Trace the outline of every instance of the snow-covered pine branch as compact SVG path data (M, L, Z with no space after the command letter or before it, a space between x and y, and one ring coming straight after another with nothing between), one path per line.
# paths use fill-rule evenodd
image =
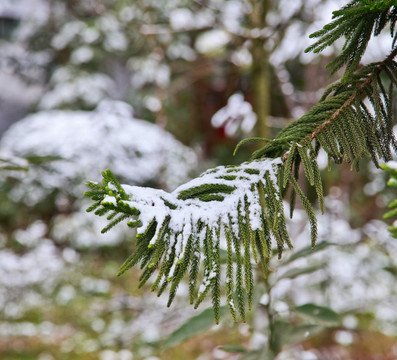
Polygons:
M335 163L347 162L357 170L361 158L370 157L377 167L381 160L390 160L397 145L392 129L394 91L397 83L397 63L393 60L397 55L395 24L397 20L397 12L393 0L378 1L373 4L353 0L334 15L336 20L313 35L321 39L310 48L318 52L331 45L342 36L347 35L343 53L331 64L333 71L347 65L346 73L339 82L329 87L318 103L299 119L283 129L274 140L264 139L265 145L254 153L251 161L238 166L214 168L169 194L159 190L122 186L109 170L103 173L104 184L88 183L92 190L86 193L95 202L88 210L100 215L108 214L109 225L103 231L108 230L123 220L130 219L129 226L138 228L137 246L134 252L120 269L121 274L139 262L144 270L141 276L141 286L153 275L158 276L151 287L160 294L170 285L169 305L173 300L178 285L185 273L189 271L190 300L197 306L211 290L215 319L219 321L221 264L220 255L220 242L225 241L227 250L226 273L226 297L232 317L237 319L237 311L244 320L246 304L251 305L253 293L252 259L261 262L265 272L271 249L271 240L275 239L280 255L286 243L291 248L285 223L283 200L287 187L291 187L291 207L293 211L295 195L299 197L309 219L314 247L317 236L317 222L312 206L298 183L301 165L308 183L314 187L322 209L323 191L317 159L321 147ZM377 36L385 27L390 22L391 51L385 60L357 68L371 36ZM198 294L196 288L197 280L203 278Z
M171 193L159 190L119 184L109 169L103 173L105 184L88 183L92 190L85 193L96 202L88 210L100 215L108 214L109 225L103 229L104 233L123 220L128 220L129 227L137 227L137 248L120 269L119 276L138 262L144 270L141 276L141 287L153 274L156 278L151 288L160 294L170 285L169 306L175 296L178 285L185 273L189 272L190 301L197 307L210 291L212 295L215 317L219 321L221 261L220 248L227 248L227 275L226 284L228 304L232 315L236 320L238 311L244 320L246 303L251 307L253 292L253 261L260 262L266 274L272 243L272 238L276 240L280 255L286 245L292 247L286 227L283 205L282 183L282 158L246 162L238 166L222 166L206 171L199 177L179 187ZM198 279L202 279L198 291L196 286ZM312 231L316 232L315 223ZM301 194L307 204L307 199Z

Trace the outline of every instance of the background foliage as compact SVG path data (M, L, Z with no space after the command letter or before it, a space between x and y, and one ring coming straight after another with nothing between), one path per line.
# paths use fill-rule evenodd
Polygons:
M253 295L253 311L247 314L247 324L235 325L222 304L220 308L221 325L214 327L209 303L203 303L200 310L194 311L185 303L189 285L181 281L172 310L166 308L166 301L151 295L147 286L137 290L139 273L130 272L120 278L115 277L118 268L134 245L129 231L122 228L98 235L104 224L81 212L85 205L76 186L84 176L99 181L100 173L90 175L98 165L98 149L109 141L109 167L126 169L125 181L137 185L165 186L149 168L135 171L133 159L150 159L150 143L135 140L131 129L131 147L122 143L119 148L107 137L97 137L89 147L72 135L69 146L63 133L49 125L56 115L50 109L65 110L65 126L72 126L72 116L83 116L99 122L97 105L104 99L121 100L134 106L134 118L143 118L168 130L180 141L196 149L186 166L199 174L194 158L198 156L203 167L240 162L255 148L245 147L232 159L233 148L242 137L263 134L259 127L252 128L252 111L247 107L250 103L260 124L263 120L260 114L267 113L269 137L273 137L292 118L297 118L318 101L321 91L331 81L322 66L341 51L337 43L320 58L302 54L309 43L308 34L321 28L341 3L334 1L276 2L266 10L265 23L252 17L255 1L133 1L31 1L2 2L1 34L1 71L2 127L27 112L40 111L44 123L37 130L44 142L28 126L14 127L2 136L0 147L2 156L0 219L0 309L0 356L9 359L176 359L180 358L207 359L263 358L268 345L280 352L277 359L393 359L396 332L395 245L381 219L385 206L394 197L385 190L385 176L371 165L362 161L359 175L351 173L348 166L334 167L327 173L327 157L320 153L319 167L324 181L326 213L319 217L318 244L314 253L307 246L309 228L303 210L296 208L294 222L286 222L294 241L295 251L285 253L282 260L272 257L269 264L271 276ZM259 109L254 95L259 91L252 79L254 74L265 80L271 90L268 109ZM381 61L389 52L381 36L361 61ZM258 55L254 50L264 45L269 65L267 73L251 65ZM72 153L55 154L42 151L63 143ZM112 116L119 119L132 118L121 106ZM173 180L169 190L186 180L185 175ZM223 107L220 118L211 124L211 117ZM79 164L72 150L87 162ZM308 186L308 197L312 202L315 196ZM236 101L241 112L230 109ZM237 92L236 100L227 100ZM32 117L25 122L33 126ZM181 144L169 148L182 149ZM102 110L106 117L111 110ZM269 323L273 328L269 337Z

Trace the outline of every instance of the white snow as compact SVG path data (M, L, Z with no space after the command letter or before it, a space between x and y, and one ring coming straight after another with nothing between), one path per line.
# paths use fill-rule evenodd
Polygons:
M40 166L31 165L27 174L20 172L12 175L23 180L23 185L14 187L13 192L14 196L27 199L31 204L40 201L55 189L61 189L62 193L80 197L84 190L85 180L101 180L101 170L109 168L121 179L137 185L142 185L148 182L160 184L169 189L174 188L189 177L189 173L196 165L196 157L193 151L180 143L171 135L157 126L133 117L131 107L126 103L111 101L105 101L93 112L75 111L43 111L29 116L12 126L4 135L0 142L0 157L7 158L33 156L59 156L61 160L46 163Z
M193 61L197 58L196 53L187 43L189 39L190 38L182 37L182 39L186 39L186 41L181 41L179 38L179 41L175 41L170 44L167 49L167 56L171 59L169 60L174 60L179 58L183 59L187 61Z
M2 289L14 289L22 288L34 285L40 285L44 287L47 284L53 284L57 275L64 265L63 259L59 256L56 246L49 240L44 238L40 238L40 243L36 247L26 254L18 255L7 249L0 252L0 285Z
M72 63L77 64L81 64L86 63L92 60L94 56L94 52L92 48L88 46L82 46L77 48L71 53L71 57L70 59Z
M102 100L110 97L115 87L113 80L105 74L101 73L90 73L83 71L77 70L69 66L57 68L51 77L50 82L52 89L44 94L38 105L39 109L45 110L66 107L72 107L81 102L83 107L92 108ZM82 54L77 53L74 57L76 62L84 60ZM84 56L89 55L86 52Z
M198 52L204 54L209 54L220 51L231 41L231 36L225 31L221 29L214 29L203 32L199 35L195 43L195 47Z
M115 32L109 32L109 33L105 35L104 46L105 49L110 52L117 51L123 51L127 50L128 45L129 41L127 37L124 33L117 31L113 31Z
M170 17L169 19L171 27L172 28L176 30L185 30L196 27L195 26L194 20L194 16L193 14L189 9L185 8L179 8L174 10L170 13Z
M213 116L211 120L212 125L217 128L224 126L226 135L230 137L234 136L239 129L241 129L243 133L248 134L253 128L257 120L257 115L253 111L252 105L244 100L242 93L237 93L229 97L228 101L226 106L217 111Z
M213 12L208 8L201 9L198 11L194 12L187 8L176 8L172 9L168 15L169 19L169 23L172 30L181 31L185 30L200 29L207 27L212 27L214 23L215 19Z
M169 85L171 73L169 66L161 62L161 58L153 54L151 56L143 58L130 58L127 65L132 72L131 81L132 86L136 88L140 88L147 84L153 83L161 88L165 88Z
M180 246L176 245L176 257L177 259L191 234L201 235L197 227L199 221L203 222L212 232L220 226L230 227L230 218L233 225L238 223L238 209L240 204L244 207L244 197L248 196L249 221L252 231L261 227L261 207L259 194L257 189L252 189L252 185L261 182L265 182L265 174L269 174L274 187L278 191L277 179L276 175L283 160L279 158L242 163L238 168L233 168L221 166L203 173L200 177L194 179L179 187L171 193L155 189L126 185L122 185L130 200L123 200L125 204L140 211L139 219L143 223L137 230L138 235L146 230L149 224L154 220L158 222L157 232L167 216L171 217L169 227L172 232L170 243L183 241ZM192 199L182 200L177 197L183 191L204 184L221 184L237 187L229 194L224 194L223 202L215 201L204 202L198 199ZM115 199L113 196L106 196L102 203L114 203ZM257 170L259 174L248 174L245 169L252 169ZM157 241L157 234L155 234L150 242L151 246ZM235 175L235 179L231 181L221 177ZM177 208L172 209L166 205L166 201L172 204ZM232 229L238 237L238 231L235 225ZM181 232L184 236L178 237Z
M244 47L243 47L239 49L232 53L231 58L232 63L239 67L246 68L250 67L252 63L252 56L248 48Z
M95 28L85 28L80 34L80 36L83 42L87 44L91 44L96 42L100 37L100 35L99 31Z
M42 0L0 0L0 14L23 19L28 17L31 21L44 22L47 17L49 13L49 6L47 2Z
M81 21L75 20L77 21L71 21L64 24L60 31L52 38L51 44L56 50L61 50L67 47L86 27L85 23Z

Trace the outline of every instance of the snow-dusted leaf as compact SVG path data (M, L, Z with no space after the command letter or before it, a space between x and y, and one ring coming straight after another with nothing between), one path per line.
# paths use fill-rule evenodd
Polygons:
M244 100L243 94L237 93L229 97L227 105L216 112L213 116L211 120L212 125L217 128L224 127L226 135L230 137L233 137L239 129L246 134L250 132L253 128L257 120L257 115L253 112L252 105Z
M226 295L228 305L235 321L237 312L245 319L246 305L250 310L254 297L252 260L260 261L265 271L274 238L280 254L285 246L291 247L283 211L282 189L279 187L281 158L250 161L231 167L221 166L207 171L197 178L179 187L170 194L162 190L125 185L121 185L110 171L103 172L105 185L89 183L92 190L86 193L96 202L88 209L99 215L110 214L111 223L102 230L107 231L118 223L129 217L128 226L137 228L137 249L126 261L119 271L119 276L139 262L144 270L140 280L141 287L152 275L157 277L152 286L152 290L158 290L160 295L170 285L169 306L173 301L179 284L185 273L189 273L190 280L189 284L190 300L197 307L210 292L214 307L215 319L219 321L221 259L220 244L222 238L227 242L227 253ZM196 285L198 278L202 279L197 293Z

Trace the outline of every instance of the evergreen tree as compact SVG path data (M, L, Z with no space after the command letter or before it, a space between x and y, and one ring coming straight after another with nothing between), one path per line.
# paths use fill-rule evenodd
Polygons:
M101 216L106 214L109 224L103 229L104 233L125 219L131 228L137 228L136 250L121 267L119 276L139 262L142 271L140 287L152 276L156 278L151 288L160 295L169 287L169 306L173 301L180 281L187 273L189 278L190 301L197 307L210 292L215 318L219 322L221 289L221 242L225 241L227 250L226 285L227 304L234 319L245 318L246 307L250 308L253 300L254 277L251 260L261 263L265 278L273 244L281 257L284 248L292 248L284 217L283 198L289 198L291 217L294 210L295 198L299 199L308 216L311 229L311 245L315 247L317 236L317 223L314 209L298 182L301 167L310 185L315 189L320 209L323 210L323 189L317 158L320 148L328 154L329 164L346 162L358 171L360 160L368 156L378 168L380 162L390 160L397 146L393 133L393 92L397 82L397 64L394 60L397 54L397 31L395 27L397 19L397 6L395 0L354 0L333 14L333 21L311 36L319 39L305 51L320 52L342 37L346 40L342 51L328 66L333 74L344 68L344 73L340 80L326 89L319 102L300 118L283 129L275 139L252 138L241 141L236 151L248 141L262 142L264 146L253 153L251 159L237 166L223 166L208 170L199 177L179 187L171 193L152 189L121 185L109 170L103 171L103 184L88 182L90 189L86 194L95 202L87 209ZM361 59L371 38L389 30L391 39L391 51L383 61L360 66Z

